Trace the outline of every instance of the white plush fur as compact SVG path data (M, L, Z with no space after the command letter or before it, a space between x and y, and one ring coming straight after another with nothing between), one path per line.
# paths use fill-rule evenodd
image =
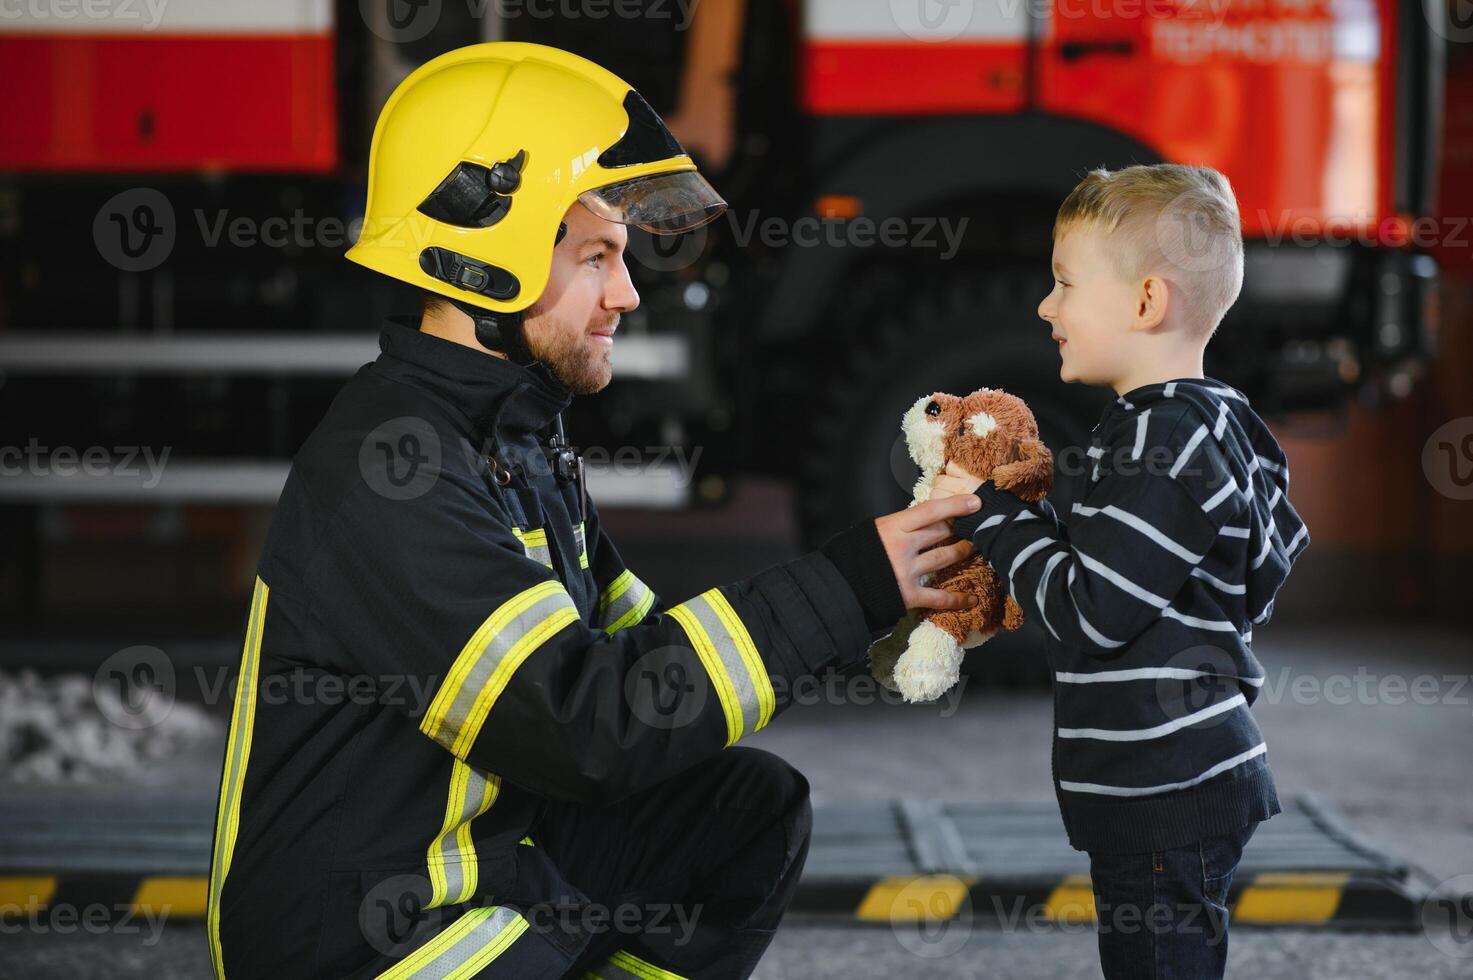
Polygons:
M910 635L907 646L895 664L893 675L896 688L907 701L934 701L957 683L964 650L946 633L932 622L922 622Z
M945 464L944 453L945 432L941 422L925 413L926 405L933 399L928 395L918 399L902 418L902 429L910 456L920 468L921 474L914 487L912 505L929 500L933 485Z
M971 416L968 421L973 433L982 438L986 437L997 428L997 421L991 414L984 411Z

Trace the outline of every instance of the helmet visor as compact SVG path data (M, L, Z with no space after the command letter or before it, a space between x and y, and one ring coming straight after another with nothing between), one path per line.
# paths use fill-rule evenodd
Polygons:
M587 191L579 196L579 201L594 214L607 220L637 226L651 233L665 235L682 233L709 223L727 210L727 204L697 171L681 171L635 178Z

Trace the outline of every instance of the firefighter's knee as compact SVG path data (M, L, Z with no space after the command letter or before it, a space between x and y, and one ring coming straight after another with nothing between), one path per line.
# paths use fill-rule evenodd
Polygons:
M792 815L802 824L805 836L811 824L810 788L807 780L799 771L781 757L761 749L734 746L721 753L728 768L726 789L733 804L765 811L774 815Z

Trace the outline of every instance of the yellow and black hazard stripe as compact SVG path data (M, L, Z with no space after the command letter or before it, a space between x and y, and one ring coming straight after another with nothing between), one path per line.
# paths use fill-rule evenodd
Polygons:
M1051 880L994 878L945 874L888 876L873 880L802 880L791 908L794 913L843 916L866 922L939 921L966 914L973 921L995 919L999 926L1031 921L1070 925L1094 922L1096 908L1089 875L1070 875ZM1387 874L1326 871L1322 872L1260 872L1235 879L1227 901L1234 925L1396 929L1416 930L1420 922L1420 903L1397 878Z
M741 619L719 589L713 589L670 609L667 614L682 626L711 680L724 713L727 727L727 745L764 727L771 719L775 705L775 693L763 661Z
M559 582L549 580L527 589L506 601L484 621L457 656L420 725L420 730L462 759L477 736L487 714L523 661L552 635L580 619L572 598Z
M627 951L621 950L614 953L603 963L586 972L583 976L583 980L687 980L683 975L656 966Z
M620 630L637 624L643 620L653 605L655 597L654 592L627 568L601 591L595 615L595 626L610 636Z
M220 905L224 882L228 874L239 826L241 801L251 746L260 667L261 646L269 597L269 586L257 575L250 609L222 775L207 896L206 927L214 972L217 980L223 980L224 971L219 934Z
M968 913L974 921L994 918L1003 926L1027 920L1072 924L1092 921L1095 912L1089 876L1071 875L1046 881L932 874L897 876L865 881L803 878L790 910L797 914L837 916L870 923L935 920ZM1421 927L1421 900L1392 875L1329 871L1325 872L1261 872L1234 883L1228 902L1234 925L1415 930ZM0 875L0 919L34 914L51 906L103 907L115 914L162 916L177 920L196 920L206 915L210 881L206 875L68 874ZM535 846L529 837L520 844Z

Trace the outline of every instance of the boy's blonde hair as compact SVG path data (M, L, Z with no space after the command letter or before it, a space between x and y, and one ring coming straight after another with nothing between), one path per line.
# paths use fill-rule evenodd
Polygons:
M1243 275L1243 245L1237 202L1226 176L1211 168L1172 164L1135 165L1114 171L1099 169L1090 172L1065 199L1058 212L1052 235L1056 242L1068 232L1080 227L1110 235L1120 247L1111 249L1111 258L1122 276L1133 281L1157 273L1179 288L1188 322L1210 337L1239 294Z

